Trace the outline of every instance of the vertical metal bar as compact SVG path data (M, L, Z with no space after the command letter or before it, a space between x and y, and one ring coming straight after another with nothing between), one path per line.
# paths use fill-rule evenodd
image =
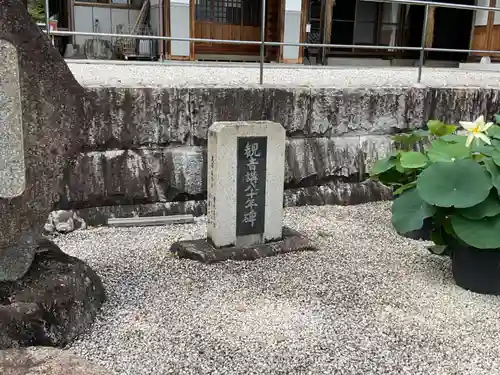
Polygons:
M264 40L265 42L265 38L266 16L266 0L261 0L262 2L261 17L261 34L260 55L260 85L263 85L264 77L264 65L265 47Z
M422 35L421 46L419 63L418 68L418 76L417 83L421 83L422 74L422 70L424 62L425 48L425 43L427 28L428 23L429 9L430 9L429 4L425 4L425 12L423 26Z
M50 40L51 39L50 34L50 27L49 23L50 17L50 13L49 8L50 8L49 4L49 0L45 0L45 6L44 10L45 14L45 20L47 36Z

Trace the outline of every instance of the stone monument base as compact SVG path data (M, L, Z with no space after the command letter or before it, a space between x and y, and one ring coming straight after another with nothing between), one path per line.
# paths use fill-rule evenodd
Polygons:
M267 243L246 247L228 246L230 247L217 248L207 239L190 240L175 242L169 250L181 258L190 259L205 263L214 263L229 260L235 260L239 261L246 260L254 260L260 258L301 251L316 251L317 249L310 241L309 239L298 232L287 227L283 227L283 236L281 240L273 241Z
M0 282L0 350L15 347L38 346L50 346L63 347L72 341L92 324L96 315L105 299L105 292L100 278L89 266L82 261L66 254L56 245L50 241L44 240L37 245L33 262L25 275L17 281L8 281Z

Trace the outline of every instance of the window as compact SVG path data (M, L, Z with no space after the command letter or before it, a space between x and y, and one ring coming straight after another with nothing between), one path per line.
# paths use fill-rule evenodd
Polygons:
M332 27L331 44L352 44L353 42L355 21L356 9L356 1L349 0L345 1L340 0L336 1L333 10Z
M210 22L233 25L250 26L260 26L260 16L261 10L259 1L251 0L196 0L196 20L201 21Z
M355 27L354 44L374 45L395 46L397 43L397 35L401 9L401 4L366 2L360 1L357 6Z

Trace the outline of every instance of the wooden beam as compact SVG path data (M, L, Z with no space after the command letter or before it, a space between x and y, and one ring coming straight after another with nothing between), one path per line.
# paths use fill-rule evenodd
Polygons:
M325 16L324 29L324 43L328 45L331 41L332 28L333 8L335 4L335 0L326 0L324 18Z
M190 3L190 31L189 35L191 39L196 37L195 27L196 9L196 2L195 0L191 0ZM196 57L195 44L196 43L191 41L189 42L190 48L190 53L189 60L194 61Z
M279 37L280 42L284 42L284 37L285 17L285 4L286 0L281 0L280 4L279 13ZM284 62L283 57L283 45L279 45L279 63L283 63Z
M335 4L335 0L321 0L321 8L320 31L320 39L321 43L326 44L331 42L332 25L333 11L333 7ZM325 63L326 55L326 48L319 48L319 54L318 59L320 59L323 65Z
M426 32L425 37L425 47L431 48L433 44L434 35L435 19L435 13L436 7L434 6L430 6L429 9L428 19Z
M492 36L494 24L495 12L491 11L488 11L487 32L487 36L486 49L490 51L492 50ZM496 0L490 0L489 5L491 7L496 7Z
M300 26L301 30L300 35L300 42L303 43L307 42L307 34L306 30L309 19L310 0L302 0L301 15L301 22ZM304 48L306 47L300 47L299 50L299 56L298 63L301 64L303 63L304 53Z

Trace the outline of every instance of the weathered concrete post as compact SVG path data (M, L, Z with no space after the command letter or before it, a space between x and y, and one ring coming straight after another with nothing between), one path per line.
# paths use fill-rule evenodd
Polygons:
M219 122L212 125L208 132L207 220L207 239L180 242L173 245L171 250L182 257L191 258L206 262L212 262L230 259L240 260L257 258L287 252L313 249L306 239L299 234L283 227L283 208L285 145L285 130L280 124L269 121L250 121L246 122Z
M104 291L100 278L84 263L67 255L51 242L42 239L41 232L48 215L61 197L63 175L69 154L77 144L79 129L86 122L84 90L76 81L65 62L32 20L22 0L0 0L0 300L0 349L16 346L33 345L64 345L76 337L93 319L104 299ZM28 272L32 266L37 272Z

